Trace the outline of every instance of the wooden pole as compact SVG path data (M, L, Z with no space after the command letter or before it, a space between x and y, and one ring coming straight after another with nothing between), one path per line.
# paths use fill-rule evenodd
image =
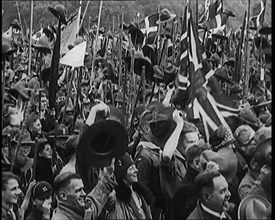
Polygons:
M94 68L96 53L96 45L99 31L101 16L102 9L102 5L103 1L101 0L100 3L99 11L98 20L96 35L93 43L93 53L92 66L91 77L90 81L91 87L92 89L92 83L95 77Z
M85 8L81 22L79 26L79 30L80 29L83 23L85 16L87 12L87 11L90 1L88 1ZM89 30L90 28L90 16L89 18Z
M32 41L32 37L33 21L33 4L34 4L33 0L31 0L31 16L30 29L29 48L29 61L28 70L28 74L32 79L33 75L31 69L32 53L31 45Z
M248 66L250 53L249 38L249 33L250 9L251 0L248 0L247 20L246 27L246 38L245 55L245 59L244 66L245 64L244 71L244 79L243 91L244 89L243 98L246 99L247 99L248 95L249 77L249 64Z

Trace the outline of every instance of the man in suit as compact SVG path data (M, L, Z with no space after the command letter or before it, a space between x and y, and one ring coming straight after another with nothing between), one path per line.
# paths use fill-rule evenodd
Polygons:
M228 189L228 184L224 176L221 175L219 171L215 170L211 170L205 169L207 170L200 172L195 179L195 183L198 188L199 192L199 198L197 202L197 205L193 212L189 215L187 219L215 219L219 220L232 219L226 212L230 207L229 201L231 194Z

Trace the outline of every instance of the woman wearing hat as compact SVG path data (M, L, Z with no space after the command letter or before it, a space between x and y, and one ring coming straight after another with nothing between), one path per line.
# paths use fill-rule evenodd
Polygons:
M109 211L106 217L109 219L152 219L150 208L150 204L152 204L153 200L153 196L150 190L146 187L142 185L138 182L137 175L138 171L132 159L128 153L126 153L121 159L116 161L115 168L114 172L117 180L118 185L113 193L109 196L109 200L105 208Z

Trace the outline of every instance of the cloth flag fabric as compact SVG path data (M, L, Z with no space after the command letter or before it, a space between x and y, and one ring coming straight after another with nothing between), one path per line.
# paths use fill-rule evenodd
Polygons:
M68 46L69 44L73 45L74 41L76 40L79 28L79 22L80 24L79 16L77 16L78 13L77 12L72 18L70 23L66 25L61 34L61 47L60 52L61 54L65 54L69 51Z
M190 88L192 100L187 107L193 111L187 111L187 118L200 118L203 124L206 141L208 142L212 131L213 132L221 125L230 128L225 119L222 115L217 106L217 104L214 98L210 93L206 85L206 75L213 70L202 67L202 53L199 42L198 36L193 23L192 16L192 12L189 8L190 12L190 25L188 26L189 44L190 49L189 54L190 65L189 70L190 74L189 77L191 80Z
M199 20L198 24L200 24L200 25L212 19L218 14L222 13L223 9L223 1L221 0L205 0L205 8L204 13L203 13L199 16Z
M148 16L143 19L139 24L140 29L145 35L145 41L147 41L147 44L154 44L156 42L155 38L157 37L158 27L157 23L156 23L159 18L159 13L155 13L153 14Z
M218 14L212 19L206 22L199 26L201 26L201 27L206 29L209 30L216 28L221 27L227 23L229 16L228 14L221 12L223 13Z
M76 46L66 53L66 55L60 59L60 64L71 66L72 68L77 67L84 66L84 60L86 49L86 41L85 41L80 44Z

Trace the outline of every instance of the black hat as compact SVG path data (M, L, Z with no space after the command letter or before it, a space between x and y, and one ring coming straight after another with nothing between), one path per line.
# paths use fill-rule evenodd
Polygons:
M265 25L259 29L259 33L265 35L271 35L272 33L272 28L266 25Z
M224 35L216 33L217 34L213 33L212 36L212 38L223 40L228 40L228 38Z
M126 152L122 157L116 160L115 165L114 173L115 175L117 180L119 181L123 179L127 172L128 168L134 164L134 162L130 155Z
M29 96L27 94L25 86L24 88L20 83L16 83L18 84L15 84L12 88L7 91L7 93L8 93L14 97L14 98L18 99L20 95L21 98L22 96L23 101L25 101L29 100Z
M14 19L10 25L11 27L12 25L12 29L13 28L21 30L21 28L19 24L19 21L16 19Z
M50 44L46 36L42 37L44 36L41 36L38 41L34 44L32 45L35 49L39 51L39 52L48 53L50 54L51 52Z
M210 137L209 142L215 150L216 150L224 146L226 146L235 142L235 139L232 133L229 128L225 128L227 127L221 125L221 126L217 127L219 128L215 130L214 134Z
M3 57L7 57L12 54L16 52L17 50L16 48L12 48L10 44L8 43L2 43L2 55Z
M227 16L236 17L231 10L227 9L226 8L223 12L223 13L229 15Z
M225 60L224 65L226 65L234 67L235 62L235 58L232 57L230 58L226 61Z
M171 14L169 10L167 9L162 9L160 12L159 16L159 20L155 23L160 24L173 20L176 16L176 14Z
M117 158L124 154L128 146L128 135L125 127L120 122L112 120L99 120L93 124L84 132L79 141L79 149L78 147L80 158L81 156L81 161L87 163L87 167L89 165L96 167L104 167L109 165L112 158Z
M50 75L51 67L47 68L46 68L42 70L41 74L41 78L43 82L45 82L49 81Z
M43 28L43 33L45 33L45 34L50 40L51 42L54 38L54 34L53 31L48 28Z
M66 17L66 11L64 6L60 4L59 4L54 7L54 8L50 6L48 7L50 11L59 21L59 18L61 22L66 25L67 24Z
M175 67L177 66L171 65L165 68L164 69L164 76L163 80L166 85L167 85L174 81L176 76L177 76L178 71L179 73L179 68Z
M38 182L34 187L32 192L33 198L34 199L43 200L47 199L52 195L53 191L52 187L51 186L48 182L44 181L40 181L42 182Z
M145 57L142 51L135 51L134 56L135 60L134 61L134 70L135 74L140 75L141 77L142 73L142 67L145 66L145 79L152 81L154 80L153 73L154 75L154 71L153 66L150 59L147 57ZM126 57L125 59L126 63L130 64L131 62L131 57ZM130 65L128 65L129 69L130 71Z

